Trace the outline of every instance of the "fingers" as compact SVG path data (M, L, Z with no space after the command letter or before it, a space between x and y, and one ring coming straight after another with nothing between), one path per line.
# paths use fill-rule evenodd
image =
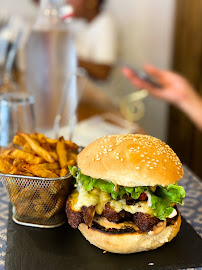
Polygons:
M166 74L167 72L156 68L153 66L149 64L147 64L144 66L144 70L150 75L155 78L158 82L163 83L164 83L164 82L166 78Z
M141 79L129 68L127 67L123 67L122 69L122 73L126 76L135 87L142 89L153 90L158 89L152 86L152 85Z

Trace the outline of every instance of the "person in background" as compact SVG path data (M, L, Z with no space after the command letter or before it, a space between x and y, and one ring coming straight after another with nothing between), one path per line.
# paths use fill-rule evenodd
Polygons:
M67 0L67 4L71 5L73 7L74 21L84 20L80 31L75 31L76 49L77 49L78 61L79 66L85 68L90 76L95 79L104 80L108 77L113 66L116 61L117 55L117 35L116 26L114 21L110 14L103 10L104 0Z
M193 122L201 131L202 129L202 98L197 93L187 80L181 76L173 72L169 71L164 71L156 68L150 65L145 65L145 71L154 78L157 82L161 84L162 88L157 88L152 86L148 83L141 79L130 69L125 66L122 70L123 74L130 80L133 85L139 88L143 89L147 89L151 95L155 97L168 102L174 105L184 112Z

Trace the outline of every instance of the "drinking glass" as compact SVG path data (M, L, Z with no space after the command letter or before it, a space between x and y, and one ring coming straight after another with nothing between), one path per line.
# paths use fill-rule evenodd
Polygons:
M18 92L9 92L0 94L0 147L9 147L12 143L13 138L18 131L22 131L28 133L34 132L34 98L26 93Z
M138 121L144 117L145 113L145 105L143 101L148 95L148 91L144 89L142 90L136 91L124 97L120 105L120 109L125 118L128 120L128 123L133 123ZM128 128L130 131L130 126Z

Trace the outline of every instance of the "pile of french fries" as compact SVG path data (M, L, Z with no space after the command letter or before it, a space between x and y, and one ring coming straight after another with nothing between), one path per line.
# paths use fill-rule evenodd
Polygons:
M77 162L77 152L78 146L74 143L70 141L65 141L63 137L56 139L51 139L40 133L35 133L30 135L19 131L13 140L13 144L23 149L22 150L15 148L7 150L1 151L0 156L0 173L5 174L18 175L19 177L6 176L6 185L9 190L10 199L16 210L18 217L26 216L32 218L36 218L49 219L64 207L66 198L70 184L70 182L63 179L54 180L53 178L58 178L66 175L69 173L68 166L74 166ZM52 178L49 180L35 180L31 178L29 179L29 176L33 177L48 178ZM21 175L28 176L27 178L20 178Z

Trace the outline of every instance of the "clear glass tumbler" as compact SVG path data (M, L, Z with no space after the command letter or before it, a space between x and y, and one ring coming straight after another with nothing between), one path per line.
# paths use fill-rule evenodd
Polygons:
M12 143L13 138L18 131L22 131L28 133L34 132L35 123L34 118L34 98L26 93L18 92L9 92L0 94L0 147L9 147Z

